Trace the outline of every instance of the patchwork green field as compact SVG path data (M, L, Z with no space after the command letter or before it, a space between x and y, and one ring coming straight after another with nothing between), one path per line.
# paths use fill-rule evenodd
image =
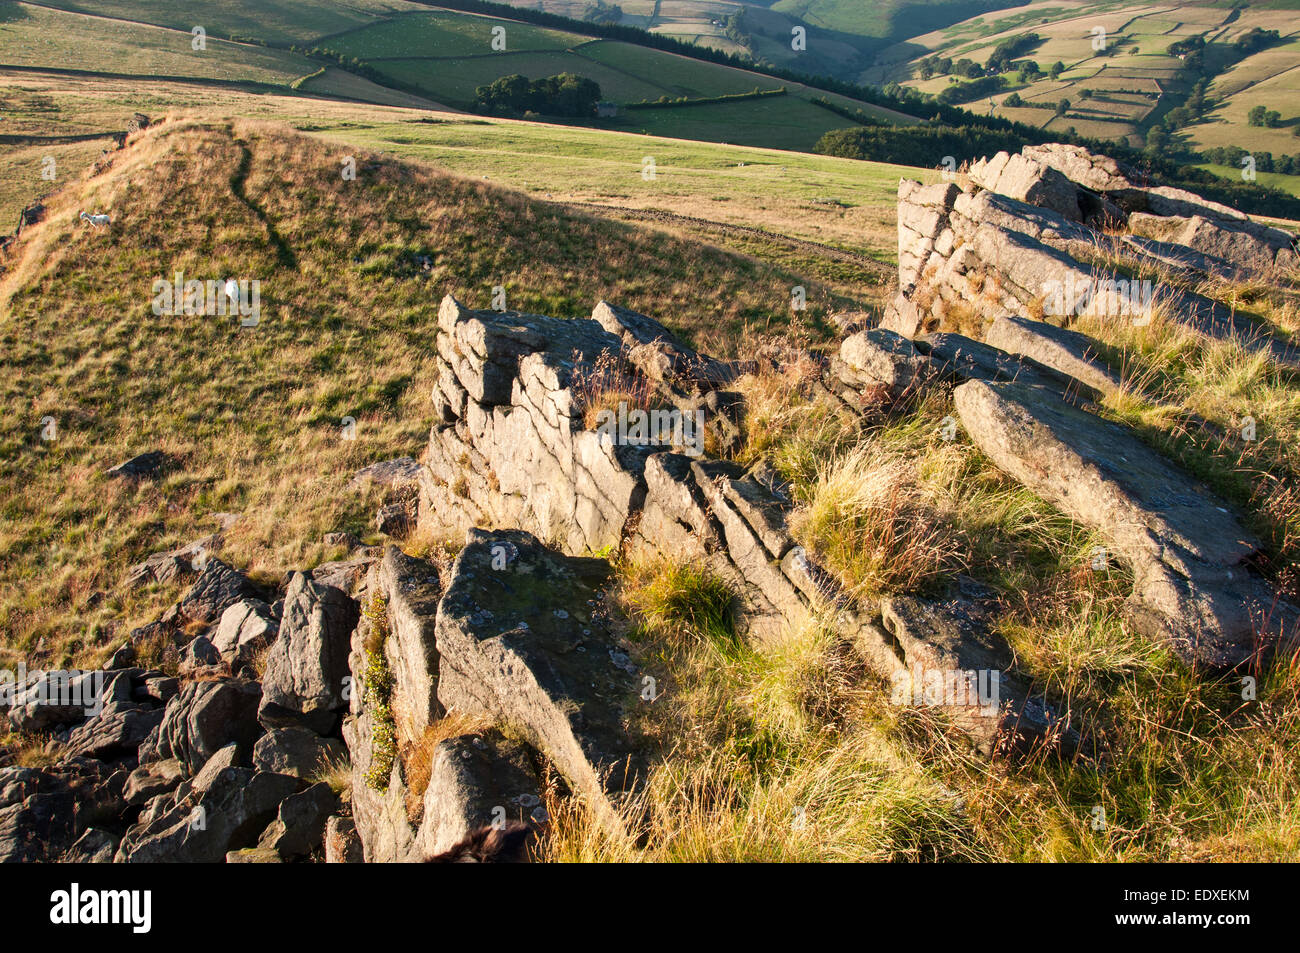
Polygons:
M984 112L991 97L994 114L1049 130L1074 129L1079 135L1123 140L1140 148L1151 125L1188 99L1195 77L1207 76L1209 107L1204 119L1177 130L1194 149L1243 143L1248 135L1250 148L1281 154L1300 151L1287 116L1282 128L1268 129L1248 126L1249 109L1262 104L1285 111L1299 91L1294 71L1300 40L1294 12L1264 4L1236 7L1214 4L1155 3L1134 5L1113 2L1034 0L1026 8L1001 14L980 16L914 38L878 53L876 64L862 73L863 82L897 82L936 95L959 80L952 75L920 76L919 62L933 56L985 64L999 43L1030 32L1039 38L1014 59L1035 61L1042 73L1026 83L1014 72L1004 74L1004 87L973 102ZM1194 76L1183 73L1184 59L1167 53L1171 44L1199 37L1206 41L1203 71ZM1239 58L1230 45L1252 29L1279 30L1284 41ZM1060 62L1063 68L1055 78L1048 75L1051 65ZM1070 103L1064 114L1057 115L1056 106L1064 99Z
M515 72L534 80L569 71L599 83L604 98L623 105L663 99L708 98L787 88L790 100L777 104L746 100L702 110L667 110L587 123L601 127L707 140L811 150L825 130L856 124L809 101L824 97L888 123L916 123L918 118L761 74L631 44L495 17L438 9L400 1L318 5L286 0L269 5L264 13L250 0L229 5L201 4L182 12L154 1L47 5L6 0L0 3L0 68L78 71L109 77L163 77L195 83L243 84L249 88L290 87L310 94L384 104L472 109L478 88ZM325 57L291 51L290 46L327 50ZM191 31L199 27L205 31L200 50Z
M597 125L688 138L810 150L824 132L855 123L808 101L823 96L844 106L892 122L913 122L917 120L876 106L762 75L618 41L602 40L489 17L447 13L416 13L329 38L329 48L364 60L396 84L457 108L472 107L477 88L512 72L536 79L569 71L597 82L605 99L623 104L682 98L707 98L786 88L790 96L786 102L744 101L712 107L639 112ZM493 49L494 30L505 31L498 34L505 49Z
M431 859L421 838L401 858L381 852L455 808L474 837L495 837L480 808L499 800L462 760L512 746L536 803L519 860L571 861L1243 862L1300 858L1300 660L1284 643L1264 654L1265 626L1299 620L1300 436L1300 273L1282 235L1254 245L1211 220L1198 233L1244 265L1220 273L1170 267L1187 222L1137 215L1061 225L1012 194L1070 217L1092 200L1058 181L1048 197L942 188L898 200L900 178L939 183L939 170L814 155L810 143L853 122L808 87L610 39L387 0L0 3L0 223L40 198L44 215L0 247L0 672L24 667L126 671L112 707L76 723L6 698L0 716L0 860L71 860L90 843L99 859L317 862L347 837L367 861ZM882 67L936 92L950 81L910 74L932 52L981 59L1026 29L1043 37L1027 55L1060 75L999 91L992 109L1050 129L1146 131L1188 94L1168 42L1209 33L1222 102L1180 136L1233 125L1250 102L1290 111L1291 70L1261 52L1216 69L1222 44L1280 11L1061 0L1001 10L1001 0L777 0L625 0L620 14L663 33L759 50L777 39L736 25L806 21L856 55L923 29L934 45L900 43ZM537 77L565 70L596 78L621 114L584 123L470 114L475 88L514 71ZM1167 285L1145 321L1074 314L1059 327L1031 282L1059 270ZM699 413L702 458L625 453L589 433L602 410ZM555 552L531 579L480 570L461 522L524 526ZM926 158L926 145L1009 145L1020 133L935 123L922 129L870 128L858 153ZM623 315L623 340L580 322L457 312L447 294L472 307L581 319L603 300L651 316L726 371ZM162 306L157 293L173 276L221 299L227 275L254 282L260 304L251 324L220 308ZM354 479L360 467L417 457L423 497ZM976 665L996 693L979 704L929 696L925 668L966 682ZM307 749L273 803L248 803L295 734ZM194 700L237 679L271 703L230 715ZM1246 341L1188 322L1191 302L1249 318ZM581 16L609 16L613 1L526 0ZM600 511L597 534L578 507L534 505L569 488ZM283 689L298 667L325 686L326 703ZM1099 16L1114 33L1113 55L1095 56L1086 26ZM621 793L604 791L611 752L632 752ZM1169 228L1159 267L1127 242ZM96 774L75 799L28 788ZM1134 180L1112 197L1145 210L1160 204ZM769 639L753 624L763 601L785 619ZM207 51L191 50L189 18L211 20ZM521 537L511 571L540 566ZM1258 178L1300 196L1300 175ZM901 333L873 327L888 301ZM40 827L70 804L67 831ZM196 828L189 805L221 808ZM998 333L1028 334L1034 353Z

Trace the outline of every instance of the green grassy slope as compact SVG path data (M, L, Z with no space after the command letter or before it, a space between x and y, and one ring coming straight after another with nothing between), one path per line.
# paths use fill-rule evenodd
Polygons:
M599 83L604 97L622 104L682 98L707 98L787 87L789 100L778 104L743 101L705 110L675 109L587 124L668 135L811 151L823 132L855 123L810 101L821 96L885 122L916 123L917 118L743 70L621 42L601 40L579 33L536 27L523 22L379 0L311 5L296 2L211 4L180 10L152 1L79 5L66 0L63 10L21 1L0 3L0 66L80 71L110 76L149 76L288 86L310 93L384 103L418 105L416 98L467 110L473 105L478 87L515 72L534 79L563 72L577 73ZM367 65L370 77L395 88L388 94L356 74L351 80L336 66L287 51L288 44L317 46ZM207 30L207 50L192 50L191 21ZM505 50L493 49L494 31L504 30ZM239 43L219 38L232 33L248 41Z
M233 43L208 34L205 49L195 50L190 29L165 28L50 9L28 3L6 3L0 12L0 60L4 65L97 71L145 76L180 76L212 80L287 84L318 69L318 65L299 55L249 44Z
M364 61L397 84L458 108L472 107L476 89L503 75L517 72L533 79L568 71L597 81L605 98L623 104L682 97L705 98L787 87L790 100L779 105L748 100L710 109L675 109L625 116L620 120L599 125L681 137L809 150L826 130L854 123L809 101L827 94L758 74L617 41L602 40L492 17L446 12L423 12L405 15L329 38L328 47ZM888 121L916 122L913 118L834 95L836 101ZM494 29L505 29L505 50L493 50Z

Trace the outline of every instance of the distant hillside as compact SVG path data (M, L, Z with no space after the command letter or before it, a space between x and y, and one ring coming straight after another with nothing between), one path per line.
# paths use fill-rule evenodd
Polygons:
M241 0L229 5L207 2L180 9L154 0L79 3L57 0L55 5L6 1L0 25L0 67L118 78L140 76L268 91L290 89L323 96L402 104L445 104L464 111L475 109L478 88L515 73L534 81L568 72L599 84L602 98L618 105L620 115L574 121L633 132L809 151L828 130L867 123L917 123L918 118L866 97L866 91L812 89L792 77L753 72L736 63L710 61L705 49L659 40L634 29L622 37L602 36L599 27L556 18L554 25L531 24L529 10L512 19L483 14L512 11L508 6L449 1L447 10L431 3L371 0L358 4L277 0L264 4ZM664 42L673 49L657 49L635 41Z

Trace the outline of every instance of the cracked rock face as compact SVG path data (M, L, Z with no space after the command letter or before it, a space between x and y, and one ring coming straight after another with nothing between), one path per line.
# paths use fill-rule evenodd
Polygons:
M439 700L451 711L480 715L520 733L532 746L546 753L575 791L584 796L603 822L619 825L609 796L632 786L642 772L627 724L629 709L638 702L636 678L619 662L624 648L601 613L601 592L611 572L605 560L563 556L548 550L529 534L517 531L471 531L455 564L437 618L437 642L440 658Z
M176 759L184 765L187 773L195 773L219 750L234 742L250 753L254 741L261 730L255 717L263 695L259 683L235 679L221 679L212 681L188 682L167 704L162 721L140 746L140 764Z
M304 726L322 735L333 734L347 705L348 654L351 634L360 614L356 602L341 590L311 581L306 574L296 573L288 586L278 636L268 656L258 717L266 727Z
M1291 367L1300 367L1300 349L1257 332L1248 319L1225 306L1165 280L1133 281L1106 263L1110 255L1126 259L1134 273L1266 277L1295 266L1295 235L1250 221L1240 213L1181 190L1134 184L1117 167L1112 174L1101 159L1079 151L1027 148L1019 155L1000 154L972 165L967 186L947 182L928 186L904 179L899 185L898 240L900 294L887 310L880 326L908 337L931 330L958 330L981 337L991 322L1008 315L1067 326L1080 314L1142 321L1157 307L1196 333L1213 338L1237 337ZM1118 235L1095 226L1126 225L1126 232ZM1083 181L1111 185L1101 193Z

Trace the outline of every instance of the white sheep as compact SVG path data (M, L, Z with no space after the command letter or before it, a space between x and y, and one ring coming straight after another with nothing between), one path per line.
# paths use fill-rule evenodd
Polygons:
M110 216L107 214L91 214L84 211L80 213L80 218L95 227L102 227L110 224Z

